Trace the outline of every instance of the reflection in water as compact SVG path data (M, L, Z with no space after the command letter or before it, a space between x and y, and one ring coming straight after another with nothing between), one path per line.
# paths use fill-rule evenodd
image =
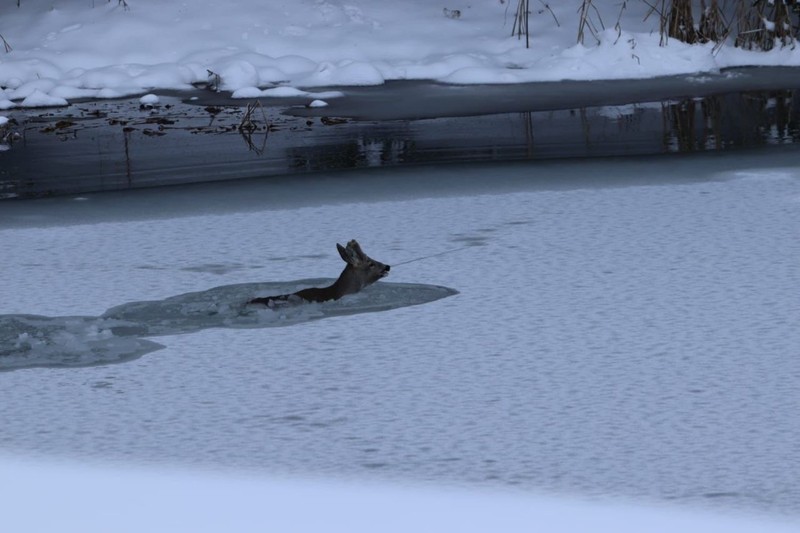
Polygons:
M795 90L736 93L667 101L610 106L412 121L397 121L392 128L356 123L360 131L348 138L346 130L331 143L288 148L292 170L309 171L386 166L408 163L561 158L565 157L616 156L723 150L793 143L800 141L800 130L797 111L794 107Z
M20 127L25 140L0 153L0 199L43 196L270 176L329 170L435 163L524 160L637 155L734 149L795 143L800 139L798 113L794 105L797 90L777 90L718 94L696 98L580 108L401 120L361 120L330 117L298 117L281 114L281 107L268 107L257 128L243 132L241 106L202 107L177 103L168 110L142 112L134 102L93 102L22 120Z
M371 167L394 166L413 159L416 149L416 143L409 139L395 139L383 137L372 137L365 135L360 135L344 145L316 146L290 150L290 167L296 171L320 171Z
M685 152L765 145L787 144L797 142L800 137L798 126L798 115L793 105L796 91L785 90L764 92L747 92L734 95L712 96L700 99L688 99L661 104L664 127L664 150L671 152Z

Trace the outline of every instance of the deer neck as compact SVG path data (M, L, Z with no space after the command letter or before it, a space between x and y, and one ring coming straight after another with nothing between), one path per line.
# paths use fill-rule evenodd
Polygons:
M331 295L331 299L338 299L346 295L358 292L363 288L363 282L359 279L356 271L351 265L347 265L338 278L333 284L325 288Z
M329 286L320 288L310 288L299 291L293 294L307 301L314 302L322 302L332 300L337 300L346 295L355 293L362 289L364 284L359 281L357 273L354 268L348 265L343 271L335 282Z

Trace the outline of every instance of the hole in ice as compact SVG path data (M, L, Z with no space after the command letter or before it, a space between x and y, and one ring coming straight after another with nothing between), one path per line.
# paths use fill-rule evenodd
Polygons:
M144 337L190 333L210 328L257 328L286 326L329 317L381 311L427 303L456 294L456 290L440 286L381 282L353 295L332 302L312 303L275 310L257 306L247 306L246 302L253 297L290 293L311 286L325 286L334 281L329 279L313 279L281 283L250 283L222 286L203 291L183 294L156 301L131 302L111 308L98 317L82 316L52 317L32 315L0 315L0 371L36 367L73 367L101 365L129 361L165 347Z
M136 337L114 335L111 331L114 321L91 317L76 316L72 317L51 317L31 315L0 315L0 371L42 366L64 367L97 365L124 362L164 347L154 342Z

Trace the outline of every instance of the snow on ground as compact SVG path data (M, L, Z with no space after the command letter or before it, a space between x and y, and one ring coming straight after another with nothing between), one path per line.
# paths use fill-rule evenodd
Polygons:
M652 533L779 533L796 531L795 523L733 515L680 511L665 507L594 503L521 494L456 490L289 480L238 474L223 474L198 471L136 469L131 467L84 465L66 462L36 461L0 456L2 514L0 521L4 531L20 533L49 533L55 531L154 533L188 531L195 533L234 531L241 533L271 531L350 533L370 532L409 533L456 531L463 533L496 531L512 532L571 533L577 532Z
M621 23L621 33L612 29L618 17L618 3L595 3L608 29L576 45L576 6L571 2L557 2L550 5L561 24L557 25L549 11L534 12L531 19L532 48L510 35L514 1L449 2L445 5L425 0L378 2L363 0L261 0L169 2L154 0L131 0L127 9L115 2L25 0L19 7L8 1L0 9L0 33L14 49L0 56L0 107L65 105L65 101L80 98L112 98L161 89L189 89L193 83L206 82L249 99L274 86L300 87L374 85L390 80L425 79L459 84L635 78L713 71L723 67L751 65L800 65L800 50L790 46L765 53L750 52L725 46L715 52L712 44L688 46L672 39L666 47L660 46L656 16L643 21L648 8L645 2L628 2ZM447 17L447 9L461 11L458 18Z

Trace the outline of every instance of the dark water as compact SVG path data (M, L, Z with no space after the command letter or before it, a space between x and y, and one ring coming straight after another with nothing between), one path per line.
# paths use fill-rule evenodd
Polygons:
M273 310L260 306L248 306L244 303L254 295L280 294L312 286L327 286L333 279L311 279L291 282L244 283L217 287L204 291L178 295L157 301L131 302L113 307L98 317L86 316L53 317L29 315L0 315L0 372L35 367L84 367L126 362L165 347L143 337L185 334L212 328L250 328L283 327L331 317L389 310L432 302L456 294L455 290L438 286L402 283L380 283L353 297L338 301L304 305Z
M247 102L211 93L163 95L161 107L141 110L137 99L78 103L62 109L14 111L8 114L21 138L0 152L0 199L24 198L283 175L300 175L310 172L399 165L487 161L534 160L735 150L794 144L800 140L799 69L746 69L713 75L673 77L638 81L572 82L502 86L461 87L417 82L392 83L379 87L346 89L344 98L329 100L329 108L306 109L306 99L266 99L253 111L251 123L243 123Z

